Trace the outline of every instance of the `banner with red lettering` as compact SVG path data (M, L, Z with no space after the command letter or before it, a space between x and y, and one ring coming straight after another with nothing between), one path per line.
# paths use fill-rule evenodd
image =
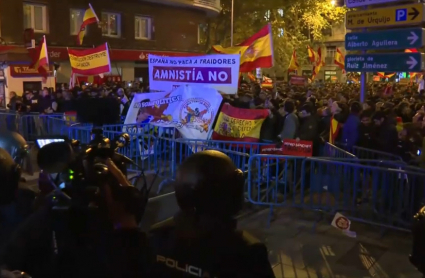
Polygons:
M217 119L212 136L212 140L237 141L258 142L260 138L260 133L261 127L264 121L269 115L269 109L243 109L234 107L226 103L222 107Z
M261 146L261 154L284 155L292 156L311 157L313 153L313 143L310 141L299 141L291 139L284 139L282 146L276 146L276 144L267 145L265 146Z

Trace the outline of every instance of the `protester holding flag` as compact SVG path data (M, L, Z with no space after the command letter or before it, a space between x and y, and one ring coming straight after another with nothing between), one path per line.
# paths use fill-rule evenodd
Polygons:
M85 11L82 24L80 28L80 30L77 36L77 43L78 45L82 45L83 44L83 40L86 33L87 26L94 23L99 23L99 19L96 14L91 4L89 2L89 8Z

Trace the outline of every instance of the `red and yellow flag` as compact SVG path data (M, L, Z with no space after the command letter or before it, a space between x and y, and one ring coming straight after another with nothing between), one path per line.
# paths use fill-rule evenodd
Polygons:
M212 46L212 50L217 53L228 54L241 54L240 63L240 72L249 72L258 68L268 68L273 67L274 62L273 51L273 42L272 38L271 25L269 24L264 27L257 33L248 39L234 47L229 47L225 48L219 45Z
M255 75L250 72L248 72L247 75L250 80L254 82L257 81L256 77L254 76Z
M89 4L89 8L85 11L83 21L79 32L77 36L77 45L82 45L84 37L86 33L86 27L90 24L99 22L99 20L94 10L91 5L92 4Z
M272 89L273 87L273 81L272 79L268 77L263 75L261 86L263 88L267 88Z
M269 113L268 109L245 109L233 107L229 104L224 104L217 118L212 137L213 140L236 141L255 142L259 142L261 126L266 118L268 117Z
M40 44L37 48L28 50L32 60L30 67L36 69L41 74L43 78L47 78L48 74L49 60L46 39L44 35Z
M307 46L308 56L309 60L311 63L315 63L317 56L318 56L316 52L309 46Z
M334 144L336 139L338 136L341 128L341 124L332 116L331 118L330 127L329 142L330 144Z
M296 53L295 49L291 57L290 63L288 67L288 71L290 72L294 71L298 73L296 74L300 74L300 65L299 65Z
M111 71L111 67L107 42L95 48L82 50L76 50L68 49L71 67L73 73L88 76L99 75L103 73L108 73Z
M322 57L321 53L321 49L319 46L317 53L316 60L313 68L312 79L313 81L318 74L319 74L321 67L325 65L325 64Z
M335 55L334 62L342 71L344 74L345 72L345 57L341 51L337 47Z

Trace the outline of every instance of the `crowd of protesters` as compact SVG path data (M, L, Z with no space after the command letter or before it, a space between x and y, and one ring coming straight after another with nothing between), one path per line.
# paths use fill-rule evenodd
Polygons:
M238 94L234 95L224 95L225 101L238 108L255 109L268 109L270 113L268 118L264 122L261 129L260 140L264 142L277 142L287 139L293 139L311 141L316 146L326 141L349 150L354 146L372 149L400 156L407 162L419 165L425 164L425 156L422 162L421 151L424 146L425 126L425 98L424 91L418 92L416 85L404 86L396 84L390 85L383 83L370 83L367 87L367 95L364 103L360 104L360 86L356 84L332 83L317 82L306 86L292 86L284 82L279 83L274 90L261 88L259 84L242 82ZM134 94L149 91L142 88L138 85L131 88L125 88L115 84L108 85L76 88L69 90L64 84L55 92L48 88L44 88L40 93L27 91L22 97L18 97L14 92L7 107L12 111L25 113L34 112L43 114L58 113L64 113L81 109L86 110L93 110L93 106L76 107L77 100L102 99L109 99L107 110L109 114L114 111L124 119ZM320 149L315 147L316 152ZM120 107L118 111L115 107Z
M401 86L397 84L371 83L367 84L367 93L364 103L360 104L360 84L327 83L317 82L306 86L291 86L286 83L280 83L274 91L261 89L259 85L241 84L241 90L236 96L227 96L226 101L232 105L240 108L259 109L269 109L269 116L263 124L260 137L262 142L273 142L285 139L293 139L311 141L317 147L320 143L329 142L350 151L355 146L384 152L400 156L404 161L417 165L425 165L425 157L421 155L424 145L425 127L425 95L423 90L419 92L417 87L413 83L409 86ZM315 147L316 154L321 148Z

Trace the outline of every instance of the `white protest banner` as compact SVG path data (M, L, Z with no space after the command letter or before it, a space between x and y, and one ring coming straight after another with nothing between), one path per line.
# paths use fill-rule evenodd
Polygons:
M222 101L222 97L216 89L205 87L195 87L186 85L178 88L170 92L136 94L133 99L125 120L125 125L130 125L135 124L135 131L142 124L149 124L160 127L176 127L184 138L195 139L207 139L210 130L220 107Z
M216 54L218 55L211 55L191 57L164 57L153 55L149 55L149 85L151 90L169 91L175 88L186 84L211 87L223 94L236 94L238 89L239 73L240 59L240 55Z

